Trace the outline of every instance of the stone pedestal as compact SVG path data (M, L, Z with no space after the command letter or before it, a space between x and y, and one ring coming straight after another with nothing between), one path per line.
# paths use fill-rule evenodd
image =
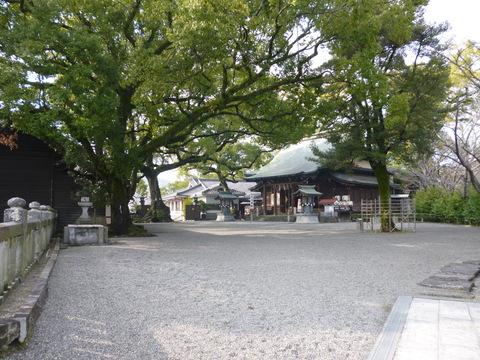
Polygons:
M87 245L108 243L108 227L101 225L69 225L64 228L64 243L70 245Z
M230 213L219 213L218 212L216 221L234 221L234 214Z
M296 222L299 223L319 223L318 216L318 214L314 213L297 213L296 218Z

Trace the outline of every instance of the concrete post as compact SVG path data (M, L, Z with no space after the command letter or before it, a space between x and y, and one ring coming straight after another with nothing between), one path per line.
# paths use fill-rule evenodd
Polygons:
M39 208L41 212L41 218L42 220L46 220L50 219L49 207L45 205L40 205Z
M40 240L41 231L42 211L38 208L40 208L40 203L35 201L29 204L28 219L29 222L37 222L39 227L36 227L35 232L33 236L34 247L33 252L34 250L34 261L38 262L41 250L42 252L41 245L41 238Z
M15 274L15 277L19 278L23 271L22 267L23 251L23 247L20 242L25 238L27 226L27 210L23 208L26 204L26 202L23 198L15 197L10 199L7 203L10 208L4 211L4 222L13 222L21 224L22 228L22 236L19 238L13 240L11 245L10 252L10 259L15 258L15 261L10 264L9 272Z
M4 222L14 222L19 223L26 224L27 220L27 210L24 209L26 202L23 198L15 197L10 199L7 203L10 208L4 211Z
M28 212L28 220L31 221L41 221L42 219L42 214L39 208L40 208L40 203L39 203L35 201L33 203L32 201L29 205L30 210Z
M41 236L40 243L40 247L41 249L45 249L53 234L53 227L51 231L49 227L44 227ZM51 210L50 212L50 207L46 205L40 205L41 217L42 221L46 220L50 220L54 218L54 214Z

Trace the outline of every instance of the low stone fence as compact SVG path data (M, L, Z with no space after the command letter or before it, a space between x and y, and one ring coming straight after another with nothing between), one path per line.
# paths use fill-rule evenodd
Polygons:
M26 204L25 200L17 197L9 200L7 205L11 208L5 210L4 215L4 222L0 224L0 304L4 301L5 295L19 282L25 277L33 264L38 260L49 244L56 227L56 223L57 215L55 211L47 206L41 205L37 202L33 202L29 204L30 210L23 209Z

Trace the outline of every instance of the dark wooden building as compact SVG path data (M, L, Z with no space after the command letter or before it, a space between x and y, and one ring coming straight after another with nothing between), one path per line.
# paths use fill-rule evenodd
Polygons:
M295 145L290 146L277 154L270 163L256 171L248 174L245 180L258 183L251 191L260 191L262 195L262 207L265 215L275 215L293 213L303 199L298 195L299 185L314 185L314 189L323 194L319 196L312 196L309 202L314 204L314 211L319 212L323 211L323 205L325 199L335 199L339 210L347 212L360 212L361 200L375 200L379 198L378 184L371 168L366 164L358 163L352 172L336 171L327 168L323 168L313 160L312 145L325 152L331 145L324 139L316 138L305 140Z
M3 212L8 207L7 202L11 197L20 197L26 200L28 209L28 204L33 201L37 201L42 205L52 206L58 213L58 228L61 229L66 225L74 223L81 214L81 210L75 199L75 195L78 189L73 179L68 173L68 169L60 156L39 139L29 135L20 133L15 141L19 147L11 150L8 146L0 145L0 210L1 218L3 222Z

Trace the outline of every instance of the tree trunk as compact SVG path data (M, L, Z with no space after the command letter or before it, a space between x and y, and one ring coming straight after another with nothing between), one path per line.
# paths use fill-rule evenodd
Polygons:
M128 205L130 198L127 184L123 181L119 179L111 179L111 191L110 195L111 199L112 221L110 228L111 233L114 235L124 235L129 233L132 229L134 227L130 213Z
M390 175L385 164L370 162L372 169L373 170L377 180L379 188L380 202L380 216L381 232L389 232L395 228L395 226L391 220L390 207L390 201L391 197L390 192Z
M157 174L153 171L148 174L144 174L147 180L149 186L151 203L150 213L152 217L151 222L171 222L172 220L170 214L170 208L164 204L161 198L161 193L160 188L158 182Z
M147 218L151 218L151 222L171 222L172 220L170 214L170 208L164 204L161 198L161 193L158 181L158 174L155 170L155 166L153 162L153 158L151 155L146 161L142 169L142 172L147 180L149 188L150 196L150 202L151 204L149 212L146 215Z

